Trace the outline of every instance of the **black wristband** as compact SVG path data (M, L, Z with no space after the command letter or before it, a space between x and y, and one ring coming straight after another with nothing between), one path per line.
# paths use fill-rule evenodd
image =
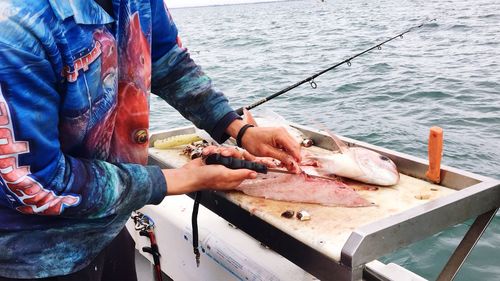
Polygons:
M238 147L242 147L242 138L247 129L254 126L250 124L245 124L239 131L236 138L237 145Z

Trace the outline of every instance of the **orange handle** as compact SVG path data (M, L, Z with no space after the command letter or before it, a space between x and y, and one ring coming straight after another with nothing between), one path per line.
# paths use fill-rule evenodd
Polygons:
M426 175L429 180L436 183L440 183L440 167L443 150L443 129L434 125L430 130L429 137L428 151L429 165Z

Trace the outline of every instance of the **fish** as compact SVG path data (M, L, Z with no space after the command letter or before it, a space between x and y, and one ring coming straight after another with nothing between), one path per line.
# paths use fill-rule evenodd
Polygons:
M149 143L148 139L149 117L149 92L151 85L151 56L149 50L149 43L142 30L139 17L137 11L130 16L129 22L122 23L125 31L119 42L119 48L122 49L119 56L119 71L118 94L116 113L113 135L111 140L109 160L113 162L120 162L146 164L148 155L147 150Z
M304 170L312 175L326 176L333 175L339 176L355 180L364 183L382 186L389 186L396 185L400 179L400 175L394 162L389 158L372 150L361 147L349 147L335 135L328 133L339 148L338 152L325 153L324 150L304 149L303 158L303 162L301 166ZM309 164L314 163L307 167L306 163Z
M269 173L267 174L259 174L256 179L246 180L235 189L238 190L250 196L259 197L280 201L295 202L317 204L328 206L357 207L365 207L372 204L362 197L355 191L340 180L332 179L324 179L312 177L304 173L294 174Z
M147 163L149 142L147 137L148 133L149 122L148 101L143 92L132 83L119 82L119 88L118 105L115 120L115 126L111 142L109 159L113 162L119 162L145 164Z
M302 162L298 164L302 170L308 174L326 177L338 176L347 178L364 183L382 186L389 186L396 185L400 179L400 175L394 162L388 157L372 150L360 146L350 147L334 134L330 132L327 132L338 147L338 151L328 151L314 147L302 149ZM280 116L275 113L266 113L274 115L270 118L265 118L268 125L276 124L277 121L280 126L285 127L292 137L301 143L304 138L300 131L292 127ZM244 111L244 120L247 120L255 126L257 123L249 111Z
M400 175L394 162L389 158L372 150L362 147L349 147L335 135L328 133L339 149L338 151L331 151L319 150L316 148L303 148L301 168L311 175L315 175L327 177L331 175L339 176L365 183L381 186L389 186L396 185L400 179Z

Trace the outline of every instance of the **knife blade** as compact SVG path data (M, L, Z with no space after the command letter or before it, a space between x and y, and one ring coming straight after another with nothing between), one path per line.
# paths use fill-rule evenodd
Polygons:
M295 173L284 169L270 168L263 164L251 161L241 159L233 157L223 156L219 153L215 153L207 156L204 160L207 165L217 164L222 165L230 169L247 169L255 171L255 172L265 174L270 173L297 174ZM319 178L329 180L334 180L333 178L316 175L312 175L305 173L303 170L302 173L310 177Z

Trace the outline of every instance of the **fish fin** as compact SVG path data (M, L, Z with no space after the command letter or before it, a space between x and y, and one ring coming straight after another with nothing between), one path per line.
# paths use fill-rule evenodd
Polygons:
M321 129L324 132L329 136L330 136L339 149L339 152L343 154L347 153L349 151L349 147L338 137L330 130L326 128L324 124L319 124L316 119L316 122L312 121L308 123L313 124L315 124L317 128Z
M268 125L266 126L270 126L277 127L275 126L287 127L289 126L289 122L282 116L272 110L268 109L260 109L257 114L256 116L261 119L266 120L268 122L272 121L272 125Z
M259 126L264 127L280 127L285 128L293 139L300 143L304 140L304 136L302 132L296 128L290 125L290 123L285 118L269 109L260 109L258 110L254 110L252 111Z
M257 127L258 125L252 114L251 115L250 111L245 108L243 108L243 120L245 123L253 125Z
M345 154L346 153L350 150L349 149L348 145L344 142L337 136L334 133L327 129L321 129L330 136L337 146L339 148L340 152L341 153Z

